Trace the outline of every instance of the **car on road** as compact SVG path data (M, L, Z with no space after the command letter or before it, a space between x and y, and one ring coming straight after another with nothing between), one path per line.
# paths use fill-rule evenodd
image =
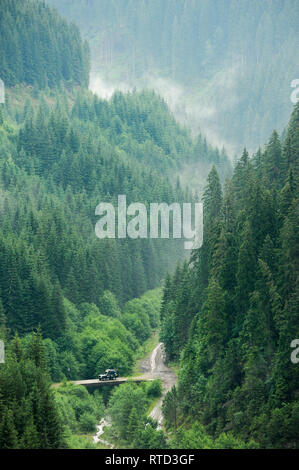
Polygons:
M98 381L111 380L116 380L116 379L119 375L117 369L106 369L104 374L99 374L98 379L100 380Z

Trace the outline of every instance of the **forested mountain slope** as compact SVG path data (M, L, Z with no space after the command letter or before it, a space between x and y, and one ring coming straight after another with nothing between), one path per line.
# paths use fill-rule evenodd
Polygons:
M82 41L78 28L73 24L69 25L52 9L46 6L44 2L33 2L29 0L20 1L16 0L1 0L0 33L1 50L0 55L0 62L1 78L7 86L12 86L18 83L24 83L37 86L41 88L58 86L61 82L87 86L89 79L89 48L87 43Z
M165 402L166 425L173 429L173 409L181 427L169 443L175 447L202 446L199 436L205 436L205 446L298 446L298 371L290 361L290 341L298 335L297 274L298 242L296 230L298 198L298 105L294 111L284 141L274 132L264 152L258 151L251 160L245 150L236 167L232 179L226 182L224 196L221 184L232 171L225 151L209 144L201 133L193 140L189 131L178 124L162 99L151 91L116 93L109 100L101 99L88 90L89 52L76 26L67 23L41 1L3 0L0 4L1 40L0 62L5 88L5 103L0 103L0 337L5 343L5 363L0 365L0 448L60 448L70 446L68 426L84 430L103 414L103 401L87 397L83 390L63 391L57 402L50 382L94 377L106 367L117 367L121 375L131 373L137 353L160 325L161 282L168 271L164 292L161 318L163 339L169 359L181 360L178 394L173 390ZM204 195L204 245L192 254L191 261L174 270L175 265L187 257L180 239L98 239L95 235L95 208L101 202L109 202L116 206L118 195L125 194L128 202L142 202L147 208L150 202L193 202L199 200L186 183L201 192L198 170L204 175L213 164ZM96 3L108 13L116 4L125 29L135 1L125 13L125 1ZM135 405L130 421L130 432L145 428L144 415L139 416ZM286 8L277 0L273 11L283 18L291 11L293 1L285 2ZM166 14L167 2L153 1L157 16L159 8L172 25L173 13ZM186 26L197 7L198 2L190 2L185 10ZM166 443L164 435L155 432L155 423L151 423L152 442ZM212 64L208 67L204 58L205 81L215 72ZM141 388L135 397L143 396L143 414L149 401ZM226 14L223 2L219 2L216 18ZM107 23L113 34L116 23L113 15ZM182 2L174 1L176 14L181 15ZM142 14L147 15L147 2L140 2ZM222 431L233 432L233 439L223 437ZM140 52L135 59L143 71ZM90 0L84 6L95 6ZM196 420L194 429L189 423Z
M105 81L95 81L94 86L100 93L108 92L112 85L132 87L145 84L156 89L169 100L178 117L197 131L199 127L214 143L224 143L229 150L240 153L245 143L251 151L256 151L259 144L263 145L275 127L281 134L291 110L291 82L298 77L298 39L299 5L297 0L154 0L147 1L132 0L49 0L63 15L76 21L85 37L90 41L93 73Z
M204 195L204 242L201 248L193 252L190 263L178 268L173 276L166 279L161 315L162 325L161 339L165 342L168 359L180 359L178 395L168 394L166 410L170 426L174 426L173 408L177 406L181 427L174 445L202 445L203 431L199 423L215 438L225 431L232 432L235 437L248 441L252 438L263 447L298 447L298 429L299 411L298 400L299 366L291 361L291 342L298 337L298 213L299 103L292 114L284 141L280 141L275 130L263 152L259 151L250 160L246 149L236 165L232 179L226 183L223 193L215 167L210 173Z
M60 447L65 445L63 430L49 386L51 379L57 381L69 378L91 378L111 364L117 364L120 374L129 374L133 365L136 351L158 325L159 292L144 292L159 286L163 277L184 254L182 240L98 239L95 234L95 208L101 202L117 203L118 194L127 195L127 202L155 202L192 201L191 191L183 190L180 184L172 185L166 173L194 155L195 144L186 131L180 128L161 99L150 93L117 94L111 102L98 99L87 90L84 76L88 76L88 50L84 48L77 29L68 25L41 3L19 1L1 3L1 20L9 22L10 15L14 18L15 34L30 34L31 48L40 41L40 33L50 31L52 36L66 42L48 44L56 65L69 45L71 52L63 63L72 71L78 70L78 54L81 55L82 76L63 77L58 69L56 79L50 83L46 76L52 74L51 61L47 61L45 81L36 79L33 65L26 76L19 68L7 67L5 103L0 105L0 338L5 341L6 361L0 368L0 447ZM207 155L219 157L219 151L206 147ZM12 51L17 53L17 43L11 42ZM8 57L10 52L4 49L2 57ZM73 41L73 31L78 35L78 41Z
M148 158L147 148L157 148L157 168L167 168L169 162L176 166L175 153L165 159L162 148L149 135L145 141L145 146L132 138L134 131L121 134L114 131L113 124L106 130L91 120L79 116L83 108L86 113L94 111L94 98L89 96L82 109L76 104L69 110L67 105L63 105L62 96L58 94L53 107L47 105L42 97L37 110L33 109L27 100L24 110L18 112L19 126L4 118L1 128L1 231L1 295L9 326L21 333L29 331L40 322L44 332L53 337L63 330L64 316L61 300L62 293L74 303L91 302L98 304L103 291L108 289L114 293L120 303L140 295L146 290L157 286L165 273L183 253L181 240L100 240L95 237L94 229L97 218L94 214L98 202L111 202L117 206L117 194L126 194L128 203L157 201L162 202L187 201L191 197L178 184L174 189L168 180L148 165L137 164ZM121 148L115 143L125 135L131 150ZM123 122L116 113L113 118L121 128ZM140 97L127 97L127 103L138 101ZM138 162L132 161L134 148Z
M187 202L194 199L189 190L182 189L179 181L172 184L168 176L189 163L216 164L223 178L230 172L230 165L226 155L213 148L201 136L194 142L188 132L177 124L163 100L151 92L116 93L111 100L101 100L87 90L83 79L79 88L80 80L57 77L52 86L34 79L34 67L30 67L28 76L18 75L19 69L9 68L15 79L6 83L6 101L0 108L0 183L1 187L0 254L0 289L1 309L7 328L24 336L40 324L44 336L53 340L66 334L70 314L68 301L78 306L86 301L100 307L103 295L108 292L119 306L158 286L166 272L185 254L181 240L97 239L94 232L96 222L95 209L100 202L110 202L116 205L118 195L125 194L128 202L144 202L147 206L151 202ZM39 43L41 30L50 31L53 38L59 38L62 30L73 53L67 54L66 63L70 70L77 70L79 45L83 76L88 76L88 48L83 47L78 31L65 23L43 3L15 1L1 4L2 19L18 18L13 25L20 34L31 34L31 47ZM54 62L59 65L63 47L54 41L50 47ZM53 72L51 62L45 62L49 74ZM17 49L17 43L10 43L11 50ZM77 41L72 40L74 30L78 36ZM4 47L3 57L9 53ZM48 55L42 50L43 59Z

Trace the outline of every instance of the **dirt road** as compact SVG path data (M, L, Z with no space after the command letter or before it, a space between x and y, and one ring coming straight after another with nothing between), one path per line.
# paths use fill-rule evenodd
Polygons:
M166 366L163 348L163 343L160 342L146 359L140 361L139 365L140 373L140 377L137 379L161 379L163 387L162 397L150 413L150 416L158 422L158 429L161 429L163 424L162 403L164 397L168 390L170 390L177 382L177 377L173 371ZM102 439L101 437L104 432L104 427L112 425L109 418L103 418L97 427L97 432L93 439L94 443L100 442L111 448L114 448L112 444Z
M149 357L141 361L139 365L140 371L146 377L153 379L161 379L163 386L163 392L162 397L155 407L153 409L149 415L158 422L158 429L161 429L163 421L163 417L161 408L163 399L167 391L171 389L173 385L176 385L177 381L177 377L173 371L166 366L165 361L165 357L163 349L163 343L159 343L152 352Z

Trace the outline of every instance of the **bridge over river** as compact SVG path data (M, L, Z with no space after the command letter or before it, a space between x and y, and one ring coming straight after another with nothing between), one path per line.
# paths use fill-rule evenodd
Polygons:
M155 380L156 379L160 379L163 384L163 393L160 400L153 409L149 415L158 422L158 429L161 428L163 419L161 407L163 398L167 391L171 389L177 382L177 376L172 370L168 368L164 362L164 352L162 343L158 343L150 355L150 356L140 362L139 365L140 375L133 377L120 377L115 380L110 380L100 381L97 379L70 381L66 382L87 387L101 387L105 385L113 386L114 385L118 385L127 382L133 382L137 383ZM96 442L101 440L99 436L102 434L104 425L101 421L99 425L99 430L96 437ZM62 383L56 383L52 386L56 388L64 384Z
M116 379L112 380L106 380L100 381L97 379L80 380L74 381L68 381L67 383L69 384L80 385L88 387L100 387L104 385L119 385L128 382L133 382L137 383L155 380L145 375L144 376L136 377L120 377ZM62 383L54 383L52 387L57 388L60 386L64 384Z

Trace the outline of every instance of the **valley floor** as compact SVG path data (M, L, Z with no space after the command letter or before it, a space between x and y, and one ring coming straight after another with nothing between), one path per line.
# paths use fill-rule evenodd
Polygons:
M161 379L163 386L163 390L161 398L156 402L155 402L153 407L150 411L149 416L158 422L158 429L162 429L163 425L162 403L165 395L177 382L177 376L165 363L165 358L163 346L163 343L159 342L145 359L140 360L135 369L138 370L141 375L137 378L156 379ZM115 448L114 444L109 442L102 437L105 432L105 427L109 427L111 425L109 418L102 418L97 428L97 432L93 437L93 442L96 444L103 445L109 448Z

